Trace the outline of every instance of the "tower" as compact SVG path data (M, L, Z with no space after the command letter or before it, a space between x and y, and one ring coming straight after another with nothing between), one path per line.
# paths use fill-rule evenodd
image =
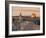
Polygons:
M22 14L20 12L19 18L19 22L22 22Z

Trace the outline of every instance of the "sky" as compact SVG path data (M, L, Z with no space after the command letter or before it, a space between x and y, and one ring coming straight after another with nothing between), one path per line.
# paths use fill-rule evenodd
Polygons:
M40 15L40 8L36 7L14 7L13 5L12 10L12 16L19 16L21 12L22 16L31 16L33 12L34 13L35 13L38 18Z

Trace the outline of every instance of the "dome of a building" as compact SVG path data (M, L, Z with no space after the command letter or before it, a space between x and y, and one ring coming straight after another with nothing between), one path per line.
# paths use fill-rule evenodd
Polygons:
M36 18L36 14L34 13L32 13L32 18Z

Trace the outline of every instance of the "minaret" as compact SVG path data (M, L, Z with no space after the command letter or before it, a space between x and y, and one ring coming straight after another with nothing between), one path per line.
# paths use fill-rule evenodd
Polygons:
M20 23L22 20L22 14L20 12L19 21Z

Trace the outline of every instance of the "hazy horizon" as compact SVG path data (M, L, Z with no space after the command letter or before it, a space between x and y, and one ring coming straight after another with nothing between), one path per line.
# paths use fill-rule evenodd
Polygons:
M40 17L40 8L36 7L12 7L12 16L19 16L21 12L22 17L23 16L31 16L33 12L34 13L35 13L37 17Z

